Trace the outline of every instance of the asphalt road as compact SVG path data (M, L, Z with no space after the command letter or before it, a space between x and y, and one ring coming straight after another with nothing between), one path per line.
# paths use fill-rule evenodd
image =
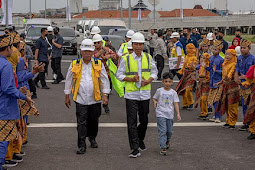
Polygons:
M179 123L175 123L174 132L172 137L171 146L167 156L161 156L159 153L159 145L157 131L155 126L156 120L155 112L151 105L149 117L150 126L148 129L145 141L148 150L143 152L140 158L134 159L128 158L128 154L130 153L127 134L127 130L125 126L126 121L125 102L124 98L119 98L114 90L110 96L109 105L111 112L108 116L104 112L100 118L101 125L97 140L99 147L96 149L88 148L85 155L76 155L77 143L77 134L75 126L76 120L74 102L69 110L64 106L64 83L54 85L47 83L50 88L49 90L38 89L38 97L35 101L40 113L39 117L29 117L30 126L28 129L28 143L23 149L26 153L23 162L13 169L22 170L68 170L73 169L77 170L88 169L176 169L223 169L225 170L254 169L255 147L255 141L250 141L246 139L248 132L240 132L237 127L235 130L224 129L217 124L199 120L196 118L199 113L199 108L192 111L181 110L182 121ZM62 68L64 75L65 75L71 59L77 57L66 55L63 57ZM162 86L160 82L152 82L152 96L157 88ZM238 121L240 125L243 119L240 107ZM51 68L48 74L47 81L52 79ZM174 87L178 84L174 82ZM167 71L167 65L164 70ZM226 120L224 115L223 120Z

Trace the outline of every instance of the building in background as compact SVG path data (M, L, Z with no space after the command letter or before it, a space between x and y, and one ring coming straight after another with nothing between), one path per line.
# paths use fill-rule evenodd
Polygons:
M104 10L120 10L121 6L121 1L119 0L99 0L99 9Z

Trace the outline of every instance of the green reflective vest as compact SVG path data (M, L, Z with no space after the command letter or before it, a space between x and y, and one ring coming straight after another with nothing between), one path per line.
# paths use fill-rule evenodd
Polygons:
M131 54L129 55L123 56L124 62L125 60L126 70L126 76L131 78L138 74L138 66L137 62L133 57ZM142 77L140 77L139 76L140 80L143 76L143 78L147 80L150 79L151 75L151 57L149 54L145 53L143 53L142 60L141 59L142 64ZM145 86L139 88L136 86L136 82L125 82L125 91L128 92L133 92L143 90L141 91L147 90L151 90L151 84L149 84Z
M117 71L117 67L113 62L111 58L107 60L106 65L108 66L109 72L109 73L113 87L120 97L123 97L124 95L124 87L123 83L119 80L117 79L116 75Z
M106 43L103 39L102 41L103 45L104 48L106 44Z
M127 44L128 42L124 43L123 42L121 46L122 48L122 56L124 54L128 54L129 53L127 48Z

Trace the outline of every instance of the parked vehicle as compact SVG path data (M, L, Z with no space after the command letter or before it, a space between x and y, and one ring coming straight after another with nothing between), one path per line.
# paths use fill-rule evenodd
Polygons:
M33 52L35 52L35 48L37 39L41 36L41 29L43 28L47 28L47 25L46 27L44 26L32 26L34 25L31 26L28 28L25 41L27 45L28 44L31 48Z
M110 29L108 34L110 35L114 35L121 36L125 38L126 34L129 30L130 29L120 29L116 28L114 29Z
M51 25L51 21L50 19L38 18L34 18L32 19L28 19L26 23L25 30L25 34L27 34L28 29L32 26L42 26L47 28L49 26L53 26Z
M112 35L102 35L103 38L107 36L111 42L112 46L115 48L116 52L118 51L121 45L121 44L125 42L125 40L122 36Z
M101 35L106 35L108 34L110 29L125 29L127 28L125 22L121 20L114 20L108 19L104 19L102 20L98 20L94 21L94 22L91 27L90 30L93 26L97 26L99 27L101 31Z
M76 34L75 30L73 28L67 27L60 27L60 34L63 38L64 39L63 50L64 53L70 52L75 55L77 54L77 37L79 37L79 34Z

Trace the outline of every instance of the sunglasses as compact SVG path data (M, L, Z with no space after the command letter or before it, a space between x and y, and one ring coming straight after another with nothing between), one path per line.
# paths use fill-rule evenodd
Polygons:
M99 44L101 42L94 42L95 44Z

